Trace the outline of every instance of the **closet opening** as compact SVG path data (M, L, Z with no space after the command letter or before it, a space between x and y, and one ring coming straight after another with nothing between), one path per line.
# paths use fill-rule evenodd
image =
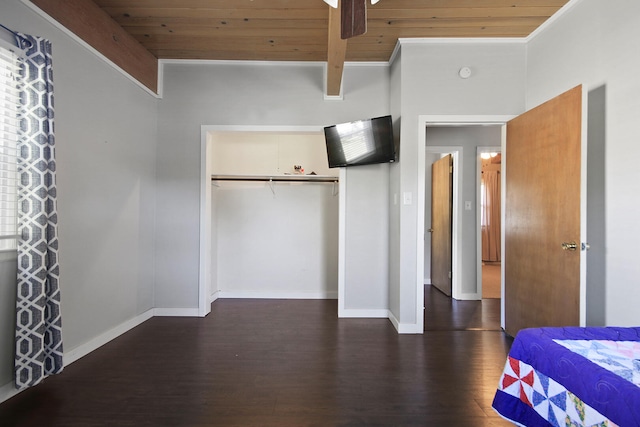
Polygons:
M338 261L339 169L329 169L326 159L326 150L322 129L314 127L228 127L202 126L200 287L199 300L200 315L207 315L211 302L218 298L280 298L335 299L338 295Z

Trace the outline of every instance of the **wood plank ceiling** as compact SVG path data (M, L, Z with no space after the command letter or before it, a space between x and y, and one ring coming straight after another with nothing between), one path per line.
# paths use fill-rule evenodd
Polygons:
M330 7L321 0L92 0L95 4L154 56L159 59L262 60L271 61L327 61L334 53L330 49L345 49L343 61L388 61L399 38L502 37L526 37L570 0L381 0L373 6L367 0L368 30L366 34L348 40L345 47L339 40L334 46L330 42ZM54 1L58 10L62 3L73 4L72 0ZM47 1L31 0L36 6ZM76 0L80 3L90 0Z

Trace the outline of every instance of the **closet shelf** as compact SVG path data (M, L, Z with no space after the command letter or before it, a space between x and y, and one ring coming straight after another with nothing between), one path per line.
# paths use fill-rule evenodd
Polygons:
M339 178L335 176L317 175L211 175L211 181L248 181L279 182L324 182L335 183L339 182Z

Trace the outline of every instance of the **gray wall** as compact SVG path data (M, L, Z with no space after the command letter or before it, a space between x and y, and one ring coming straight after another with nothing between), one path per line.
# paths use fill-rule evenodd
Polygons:
M347 187L345 202L345 275L344 310L380 310L385 311L389 309L388 294L389 225L388 210L389 176L389 164L379 164L346 168L345 174Z
M13 357L15 346L15 337L14 333L16 321L16 313L15 306L17 267L17 256L15 251L0 253L0 387L5 384L11 381L13 377Z
M0 16L3 24L17 31L45 37L52 41L53 49L56 143L58 188L60 283L62 299L63 338L66 353L153 307L155 179L155 168L157 100L116 70L48 22L18 0L3 0L0 4ZM0 386L11 381L12 351L13 334L15 310L15 279L15 266L3 261L0 265L0 347Z
M606 199L606 171L605 167L606 161L606 87L604 85L590 91L588 95L588 113L587 170L587 239L591 247L587 253L587 320L587 326L601 326L606 325Z
M392 180L391 192L399 194L410 191L417 200L418 181L424 179L423 172L418 170L418 146L419 134L418 121L420 115L513 115L524 111L526 44L519 42L443 42L421 43L402 43L400 78L401 145L398 178ZM391 251L401 255L391 259L390 292L392 296L391 310L401 324L416 324L419 314L417 310L416 287L421 285L423 272L417 272L417 247L423 240L418 241L417 224L423 220L418 210L418 204L398 206L399 232L397 237L392 237ZM459 78L457 72L463 66L469 66L473 73L471 78L464 80Z
M159 106L157 166L158 194L157 226L159 231L156 241L156 307L171 308L195 308L198 303L198 276L201 125L227 125L322 126L389 114L389 66L345 67L343 101L325 101L323 97L323 64L300 65L296 64L179 63L164 65L164 94ZM372 256L376 264L387 264L382 252L377 252ZM347 188L348 197L357 197L358 190ZM385 181L387 172L380 168L378 178ZM355 213L370 221L367 212ZM384 191L371 182L372 191ZM356 175L365 169L355 169L349 173ZM375 199L372 204L386 203L386 200ZM359 218L347 218L349 222ZM361 250L369 250L365 244Z
M584 0L576 3L570 11L528 44L527 87L527 108L533 107L583 82L591 100L602 104L597 93L607 94L595 119L604 123L594 129L601 135L600 140L603 162L593 171L601 175L600 168L604 167L604 176L601 180L599 194L590 194L606 204L597 218L604 228L593 242L592 250L604 256L605 265L599 265L598 273L605 278L604 291L601 284L594 289L592 282L588 296L595 320L587 313L589 323L601 323L603 316L607 325L638 325L638 308L640 304L640 292L638 286L640 274L636 243L640 238L640 230L637 219L640 208L637 188L640 181L640 152L638 118L640 114L640 87L637 74L640 63L637 42L640 38L640 2L633 0L606 2L595 0ZM604 314L593 299L604 298Z
M391 313L400 313L400 288L399 284L400 270L400 205L398 204L399 196L401 163L395 163L390 166L389 187L389 264L389 287L388 291L389 295L389 309ZM391 113L394 119L394 134L399 143L399 151L398 156L402 158L402 151L403 151L401 130L402 126L402 51L398 50L395 58L391 65L390 79L391 83Z

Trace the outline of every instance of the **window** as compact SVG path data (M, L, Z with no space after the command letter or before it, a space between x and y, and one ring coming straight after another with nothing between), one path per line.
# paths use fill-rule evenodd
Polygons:
M15 250L17 238L17 168L16 164L19 121L19 112L21 81L20 73L21 59L13 52L0 45L0 251Z

